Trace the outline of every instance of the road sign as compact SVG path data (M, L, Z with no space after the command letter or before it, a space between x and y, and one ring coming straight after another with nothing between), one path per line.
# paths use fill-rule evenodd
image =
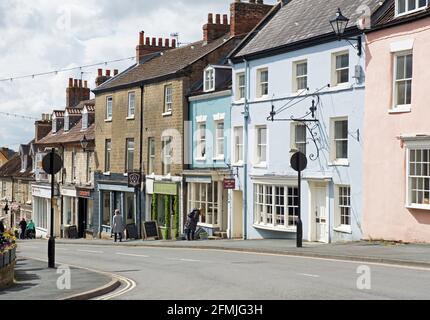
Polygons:
M140 186L141 182L141 174L137 172L132 172L134 173L128 173L128 187L136 188Z
M61 157L56 153L54 152L50 152L43 157L42 163L42 167L45 172L50 175L54 175L60 171L63 165ZM53 165L51 169L51 166L51 156L53 156Z
M307 159L305 155L301 152L296 152L291 158L291 159L290 163L292 168L296 171L303 171L307 166Z

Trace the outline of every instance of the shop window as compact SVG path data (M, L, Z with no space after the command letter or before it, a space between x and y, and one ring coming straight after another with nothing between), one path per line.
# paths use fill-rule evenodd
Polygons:
M103 208L103 220L102 224L106 226L110 226L111 224L111 193L107 191L104 191L102 194Z

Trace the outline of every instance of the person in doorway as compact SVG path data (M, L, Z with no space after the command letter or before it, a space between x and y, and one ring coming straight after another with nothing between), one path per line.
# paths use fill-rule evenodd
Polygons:
M116 208L115 213L113 220L113 223L112 230L114 234L114 242L117 242L119 236L119 242L122 242L122 236L124 229L123 219L118 208L117 210Z
M197 209L193 209L190 213L188 213L186 222L185 223L185 228L186 240L190 241L194 239L194 236L196 228L194 216Z
M20 239L22 240L26 238L26 233L27 223L24 217L23 217L19 224L20 230L21 228Z
M3 234L5 230L4 221L3 223L4 218L0 218L0 234Z

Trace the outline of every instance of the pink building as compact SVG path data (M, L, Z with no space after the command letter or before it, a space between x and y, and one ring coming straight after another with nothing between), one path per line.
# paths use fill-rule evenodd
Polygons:
M372 31L367 33L366 74L366 91L364 129L364 141L363 232L364 239L381 239L408 242L430 242L430 19L429 0L387 0L376 14Z

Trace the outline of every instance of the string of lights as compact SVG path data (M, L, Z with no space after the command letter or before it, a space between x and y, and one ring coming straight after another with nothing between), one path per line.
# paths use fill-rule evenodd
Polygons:
M7 81L12 82L16 80L31 78L33 79L37 77L49 75L56 75L60 73L73 71L76 70L81 70L89 68L103 65L107 65L111 63L115 63L130 60L134 60L135 58L134 56L132 57L112 60L101 62L85 65L75 67L67 68L60 69L51 71L31 74L20 76L4 78L0 78L0 82L5 82Z
M5 116L19 118L29 120L40 120L34 117L18 114L6 112L0 112L0 115L4 115Z

